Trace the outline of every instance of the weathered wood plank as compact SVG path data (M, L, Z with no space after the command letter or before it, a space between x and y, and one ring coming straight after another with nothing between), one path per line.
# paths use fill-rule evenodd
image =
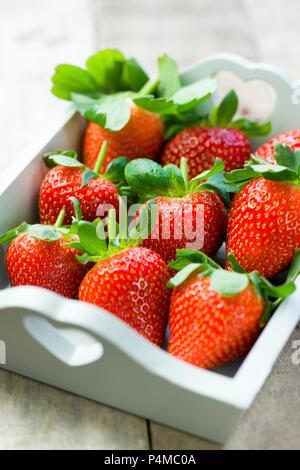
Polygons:
M98 45L120 48L130 55L135 56L152 72L155 68L155 61L157 56L166 52L175 58L181 66L186 66L208 55L220 51L241 53L252 59L255 55L255 46L250 29L239 0L216 1L206 0L159 0L155 1L135 0L128 2L121 0L94 0L97 14L96 27L97 34L96 39Z
M148 449L147 425L145 420L73 395L5 371L0 371L0 449L124 449Z
M53 72L54 66L61 62L79 63L91 51L93 43L92 11L90 1L84 0L77 0L75 9L73 0L43 2L36 0L28 0L24 2L17 0L12 0L2 5L0 19L0 60L1 64L0 85L0 103L1 107L0 120L1 137L0 142L0 169L5 167L12 160L20 157L23 148L30 143L45 126L56 121L64 104L51 95L49 91L51 86L50 78Z
M225 449L276 450L299 450L300 442L300 365L293 364L292 359L293 350L292 345L295 340L300 340L300 331L299 326L295 331L290 341L286 346L264 386L250 409L243 418L236 430L226 445Z

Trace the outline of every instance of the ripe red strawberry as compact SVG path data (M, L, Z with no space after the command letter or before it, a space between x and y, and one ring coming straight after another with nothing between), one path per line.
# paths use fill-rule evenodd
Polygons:
M49 289L66 297L73 298L77 298L79 286L87 271L88 267L81 264L77 261L76 256L81 254L80 251L69 246L70 241L64 238L67 229L61 229L54 227L35 225L30 226L24 223L17 228L12 230L0 238L0 243L6 243L11 241L6 256L6 264L9 281L12 286L28 285L32 285Z
M134 230L127 234L127 229L122 228L122 218L119 225L115 225L115 210L110 210L108 218L108 239L106 239L102 221L97 224L84 221L78 224L79 245L84 253L80 260L84 263L91 261L97 264L87 274L81 284L79 292L79 299L96 305L117 316L127 323L150 341L162 347L167 321L170 291L166 285L169 278L169 268L159 255L150 250L138 246L141 240L142 230L139 220ZM142 220L148 211L148 207L141 215L140 220Z
M96 305L109 311L127 323L150 341L162 347L167 322L169 302L169 290L166 285L169 278L169 271L167 266L158 254L145 248L135 247L126 249L98 262L85 277L81 284L79 292L79 299Z
M258 149L256 153L262 158L267 160L271 163L276 163L274 157L275 150L274 145L277 141L283 145L287 145L293 152L300 149L300 129L294 129L296 130L289 131L279 135L271 139L264 144Z
M227 179L235 185L240 184L245 187L235 196L229 216L227 240L227 252L232 252L240 264L248 271L256 270L266 277L272 277L279 272L287 268L291 262L296 249L300 247L300 184L299 180L300 158L300 151L292 152L289 148L276 143L274 157L277 164L269 164L258 157L253 157L254 163L246 165L245 169L226 175Z
M184 129L168 142L163 152L161 163L164 165L171 163L180 166L180 158L185 157L189 166L189 176L193 177L210 168L214 163L217 157L222 159L225 165L225 170L229 171L243 167L245 162L250 159L251 149L249 137L253 137L259 135L267 135L270 131L270 126L268 122L262 125L243 119L232 122L232 119L237 110L238 104L238 100L234 91L230 91L225 97L219 107L213 109L209 118L205 120L198 126Z
M195 249L200 249L205 253L213 257L220 247L224 239L227 215L223 202L216 192L200 191L181 198L163 197L158 197L152 200L157 203L159 214L157 223L151 235L142 242L142 246L149 248L160 254L165 261L169 262L175 258L177 249L191 247ZM190 238L188 233L184 236L184 225L190 225L192 237ZM163 227L170 225L169 233L171 235L164 239ZM186 210L188 220L183 221L183 215ZM178 230L182 230L182 236L178 235ZM201 209L197 213L197 207Z
M119 197L116 185L108 179L109 175L99 176L98 171L98 163L94 172L87 170L82 163L73 156L68 156L72 153L68 151L60 153L58 152L46 155L46 161L53 165L53 163L58 165L51 169L46 175L41 185L39 195L39 210L40 222L43 224L54 224L62 207L66 210L65 224L71 224L74 213L71 197L75 197L80 202L82 211L83 218L88 221L93 221L98 215L103 216L107 215L107 211L102 214L96 214L100 205L107 205L118 209ZM100 162L105 156L100 152ZM106 150L106 142L102 148Z
M170 336L168 349L170 353L180 359L199 367L211 369L244 356L249 351L275 306L273 302L277 297L277 304L295 290L295 285L292 278L284 286L274 287L265 279L260 277L255 273L245 274L236 263L239 272L229 272L222 269L214 262L199 252L187 252L187 250L179 250L177 261L171 263L172 268L179 269L183 268L170 282L171 286L175 287L171 299L169 323L170 323ZM296 258L298 265L300 252ZM231 258L232 264L235 258Z
M212 170L206 172L193 180L187 180L187 170L184 159L182 170L173 165L168 165L163 168L155 162L140 159L129 163L125 170L125 176L129 185L139 196L141 201L152 199L156 204L157 220L155 224L152 219L152 233L142 241L142 245L157 252L167 263L175 258L176 250L180 248L189 248L200 249L211 256L215 255L222 243L225 236L227 216L224 204L214 189L218 188L218 178L224 165L219 159ZM146 201L144 207L148 205Z
M251 150L249 138L238 129L213 128L198 126L197 127L184 129L168 142L163 152L161 163L164 165L171 163L179 166L181 157L185 157L188 163L190 172L188 176L193 177L210 168L214 163L217 157L221 158L224 162L226 171L230 171L238 168L242 168L244 164L250 157Z
M124 155L130 160L141 157L156 159L158 156L163 144L164 134L164 126L159 116L151 112L132 104L131 111L131 116L129 121L120 131L112 131L104 128L93 122L88 123L84 139L83 157L85 165L90 168L93 168L96 162L99 151L104 141L109 142L109 148L106 155L102 169L102 173L106 170L107 166L113 159Z
M137 158L157 159L164 143L164 131L166 127L170 136L170 128L178 127L183 121L187 127L191 121L199 120L197 105L209 99L216 90L217 86L217 81L215 77L205 77L188 85L183 85L176 63L165 55L158 59L158 79L150 79L135 59L128 59L118 50L105 49L100 51L88 58L84 68L66 64L58 65L52 78L53 86L52 91L54 95L62 99L72 101L78 111L87 119L88 123L84 139L83 158L85 165L90 168L94 167L100 147L104 141L109 141L109 148L102 171L105 171L107 164L119 156L125 156L130 160Z

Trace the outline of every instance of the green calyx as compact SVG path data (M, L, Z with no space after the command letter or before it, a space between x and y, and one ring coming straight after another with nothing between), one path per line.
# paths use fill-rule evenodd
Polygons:
M10 230L4 234L0 238L0 244L4 244L9 243L14 239L20 235L26 234L36 239L51 242L55 241L61 238L64 238L71 241L72 235L72 231L70 226L62 226L66 213L63 208L60 212L55 225L51 226L52 225L35 224L31 225L26 222L23 222L18 226Z
M130 248L139 246L143 240L149 236L156 224L158 213L157 206L153 201L149 201L140 211L138 218L132 225L132 227L127 225L127 210L121 198L120 199L120 223L116 223L116 210L112 208L109 212L108 217L104 220L97 219L93 222L88 222L83 220L79 217L76 222L76 232L80 240L70 245L84 253L76 258L82 263L97 262L107 258L120 251Z
M140 158L129 162L125 169L125 178L132 191L138 195L140 203L159 196L174 197L183 197L187 195L201 191L217 191L226 203L230 204L228 193L236 191L235 187L227 184L224 180L223 176L224 164L222 160L217 158L213 167L209 170L205 171L196 177L190 180L188 178L188 166L185 158L181 158L181 166L179 169L176 165L170 164L163 167L153 160Z
M205 78L188 85L184 86L181 81L176 63L166 55L158 58L158 77L151 80L135 59L128 59L119 50L105 49L88 58L84 68L66 64L58 65L52 77L52 93L59 98L72 101L79 112L87 119L95 122L105 128L114 131L122 129L130 119L132 102L139 106L162 116L166 122L170 119L173 124L186 122L187 123L199 118L195 109L196 105L210 98L217 88L217 80L213 77Z
M201 277L209 277L212 290L216 291L223 297L232 297L243 291L250 283L254 286L259 297L263 298L265 306L264 313L261 320L262 326L269 319L272 312L282 301L294 292L296 288L294 282L300 271L300 249L296 251L290 270L286 280L282 285L276 286L271 283L265 278L261 276L256 272L247 273L239 264L232 254L228 255L233 271L227 271L203 253L195 250L190 250L182 249L177 251L176 260L169 263L169 267L179 272L168 282L169 287L177 287L188 279L191 274Z
M233 119L238 109L238 97L234 90L230 90L218 106L213 107L209 115L201 124L212 127L229 128L237 128L250 138L265 136L271 133L271 122L260 123L243 118L235 120Z
M95 178L104 178L109 180L115 184L120 189L125 185L125 168L128 163L128 157L120 157L111 161L104 174L99 174L105 158L108 147L108 142L104 141L101 147L94 169L92 170L86 167L78 158L77 152L72 150L62 151L59 150L46 153L43 158L46 165L50 168L57 166L61 166L73 168L82 168L82 182L81 187L84 187L88 185L89 181Z
M289 146L276 142L274 145L274 158L276 163L270 163L257 155L252 155L251 162L245 164L244 168L239 170L235 170L230 173L224 173L224 177L228 184L236 186L240 189L253 180L262 177L267 180L282 182L289 182L293 184L300 184L300 150L292 151Z

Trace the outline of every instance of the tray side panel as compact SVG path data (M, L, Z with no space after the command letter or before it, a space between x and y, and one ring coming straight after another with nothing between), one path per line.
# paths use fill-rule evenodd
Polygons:
M158 376L154 375L133 361L104 339L102 344L104 352L100 359L90 364L80 367L70 367L52 355L48 354L38 342L33 343L33 339L24 328L22 318L24 311L20 309L11 309L0 313L0 324L1 338L6 344L7 363L2 367L20 374L108 405L142 416L146 416L153 420L214 441L222 443L228 438L243 411L239 408L187 390L171 383Z

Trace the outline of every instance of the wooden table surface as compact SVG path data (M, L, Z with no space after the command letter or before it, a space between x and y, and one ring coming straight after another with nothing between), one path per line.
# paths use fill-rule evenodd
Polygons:
M0 0L0 130L0 169L4 169L13 159L22 158L22 151L50 121L55 121L64 105L49 94L49 81L54 65L61 62L81 63L82 59L99 48L116 47L137 58L152 73L155 69L155 58L164 52L170 53L182 67L210 54L222 51L239 53L251 59L268 62L283 67L300 77L299 48L299 24L300 4L298 0L154 0L53 0L49 2L38 0ZM128 414L52 388L1 370L0 375L0 449L7 449L173 449L219 449L217 445ZM300 338L300 332L297 328L256 400L226 445L225 449L296 449L300 447L300 366L294 366L291 361L292 341ZM240 90L245 100L244 111L253 111L253 107L263 114L270 106L269 99L249 99L250 91Z

